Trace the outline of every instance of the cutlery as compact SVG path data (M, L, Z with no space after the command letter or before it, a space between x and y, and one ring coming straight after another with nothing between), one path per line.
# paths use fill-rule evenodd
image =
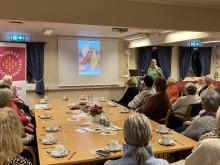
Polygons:
M71 153L73 154L67 159L69 160L77 153L75 152Z

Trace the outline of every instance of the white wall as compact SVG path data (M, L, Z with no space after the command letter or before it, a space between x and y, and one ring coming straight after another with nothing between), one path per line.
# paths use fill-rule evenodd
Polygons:
M121 96L123 92L124 88L124 86L117 86L113 87L109 86L104 86L93 88L94 87L74 88L76 87L61 88L58 86L59 82L58 75L58 45L57 38L55 37L41 37L35 36L31 38L32 43L33 42L46 42L45 49L45 54L44 69L46 93L50 98L60 98L64 95L66 95L70 97L78 97L83 94L83 95L87 95L87 93L93 93L95 97L96 96L103 96L112 99L119 99ZM127 73L127 69L126 65L127 61L126 57L124 54L125 47L125 43L121 40L119 43L119 73L121 76ZM35 86L28 83L28 87L27 96L29 98L28 102L29 102L36 97L38 97L34 92ZM121 80L125 81L123 78ZM114 67L114 63L112 66Z

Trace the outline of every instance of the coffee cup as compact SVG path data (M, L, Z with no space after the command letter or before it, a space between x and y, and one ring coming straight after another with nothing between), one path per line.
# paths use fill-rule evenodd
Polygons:
M44 108L45 109L51 109L52 107L52 105L50 104L46 104Z
M62 100L67 100L68 98L65 94L63 97L62 95Z
M161 124L159 128L159 131L162 132L167 131L167 129L166 125Z
M114 149L118 147L119 143L118 144L118 140L111 140L110 147Z
M56 144L55 149L58 153L63 153L63 152L65 149L63 145L57 145Z
M46 96L45 95L43 99L46 101L48 100L48 97Z
M46 134L45 140L46 139L48 141L50 141L54 139L53 135L51 134Z
M44 99L40 99L40 103L47 103L47 100Z
M44 112L42 116L48 118L49 116L50 115L46 112Z

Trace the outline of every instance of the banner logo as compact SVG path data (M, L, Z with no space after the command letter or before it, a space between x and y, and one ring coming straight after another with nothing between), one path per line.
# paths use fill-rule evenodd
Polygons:
M26 69L25 52L25 48L19 47L4 47L0 46L0 78L1 78L5 75L11 75L13 80L13 81L20 80L24 80L26 79L25 75Z

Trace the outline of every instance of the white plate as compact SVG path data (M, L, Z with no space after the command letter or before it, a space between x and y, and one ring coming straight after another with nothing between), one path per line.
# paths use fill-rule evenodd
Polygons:
M72 104L68 104L67 107L76 106L78 104L74 103L70 103Z
M105 148L105 149L110 151L113 152L122 151L122 145L118 145L117 147L111 147L109 143Z
M48 132L55 132L59 131L61 127L60 126L57 126L53 127L44 127L44 129Z
M50 156L52 157L59 158L64 157L68 155L69 155L70 151L71 150L66 149L61 153L55 150L49 151L47 151Z
M108 103L109 106L113 107L117 107L117 103L110 101Z
M166 134L169 133L170 130L168 129L162 131L158 129L155 130L155 131L162 134Z
M174 146L176 143L174 139L168 142L166 142L162 139L158 140L158 143L165 146Z
M131 111L129 110L121 110L118 112L123 113L129 113Z
M44 139L40 140L41 144L49 145L56 144L57 143L57 139L53 139L47 140L48 139Z
M101 102L106 102L108 99L104 97L102 97L98 100Z
M49 116L45 116L43 115L39 117L42 119L51 119L51 118L50 114Z
M49 102L47 101L40 101L40 104L47 104Z
M114 135L118 132L114 131L104 131L106 132L101 132L102 135Z

